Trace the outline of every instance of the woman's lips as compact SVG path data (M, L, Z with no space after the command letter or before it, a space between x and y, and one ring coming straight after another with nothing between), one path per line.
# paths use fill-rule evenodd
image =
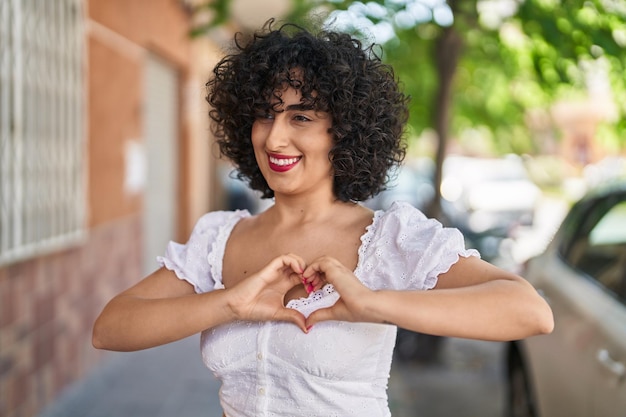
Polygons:
M269 166L271 170L278 172L285 172L293 168L300 161L302 157L280 156L282 155L268 154Z

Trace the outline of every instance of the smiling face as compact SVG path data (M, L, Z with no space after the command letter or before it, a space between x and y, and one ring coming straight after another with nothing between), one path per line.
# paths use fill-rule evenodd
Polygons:
M252 127L252 142L257 162L264 177L277 198L281 195L299 195L303 193L322 192L332 194L333 180L332 166L328 156L333 144L333 140L330 130L332 123L330 115L325 112L317 111L302 103L300 91L289 87L278 93L283 103L278 103L278 98L261 114L257 115Z

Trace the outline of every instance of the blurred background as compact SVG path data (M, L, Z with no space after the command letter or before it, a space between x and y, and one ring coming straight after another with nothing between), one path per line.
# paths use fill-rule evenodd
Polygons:
M243 208L256 212L271 204L249 191L226 161L220 159L209 130L204 84L235 33L255 31L270 17L302 23L313 22L356 34L367 44L377 42L382 59L393 65L405 91L412 96L406 164L390 176L389 189L364 204L382 210L395 200L405 200L447 225L462 229L469 246L479 249L484 259L526 276L529 261L544 254L573 203L604 184L623 182L626 175L626 0L381 0L377 1L299 0L0 0L0 416L167 416L220 415L216 384L201 363L195 338L166 347L130 354L102 353L91 347L91 328L96 315L110 298L156 268L155 257L162 253L168 240L185 241L197 219L208 210ZM514 353L527 348L507 344L437 338L401 331L390 383L390 405L394 416L462 416L539 415L544 401L529 375L519 383ZM610 391L625 399L626 341L624 297L602 288L622 309L614 313L620 339L595 357L611 372ZM588 395L580 416L625 415L625 405L610 397L602 398L612 411L593 411L597 398ZM625 231L611 241L623 253L626 244L626 217L622 216L612 229ZM586 391L580 387L555 396L566 403ZM511 396L511 387L527 388L527 397ZM510 408L512 398L533 404ZM626 282L624 265L616 278ZM583 271L585 280L593 279L593 272ZM524 352L518 361L532 361ZM591 225L579 233L593 233Z

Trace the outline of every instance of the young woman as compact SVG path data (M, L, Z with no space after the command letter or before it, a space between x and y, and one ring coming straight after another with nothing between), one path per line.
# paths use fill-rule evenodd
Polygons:
M207 86L214 129L222 154L231 159L250 186L275 202L270 208L254 217L246 211L208 213L199 220L186 244L169 243L165 256L158 259L163 267L109 302L94 325L93 345L98 348L125 351L143 349L167 343L201 332L201 349L204 362L222 382L219 399L226 416L389 416L386 391L397 326L422 333L491 340L511 340L552 331L552 314L546 303L524 279L482 261L475 250L467 250L459 230L444 227L408 204L396 203L389 210L373 212L358 203L383 190L389 170L404 159L403 131L407 118L407 98L399 89L394 73L368 48L346 34L327 32L313 34L292 24L274 28L271 22L247 42L236 41L236 51L221 60Z

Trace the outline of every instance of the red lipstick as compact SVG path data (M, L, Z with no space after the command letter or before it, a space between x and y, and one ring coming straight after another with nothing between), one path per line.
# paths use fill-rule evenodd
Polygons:
M279 172L284 172L288 171L298 164L301 159L301 156L293 157L295 156L289 156L274 154L268 154L268 158L269 166L272 171Z

